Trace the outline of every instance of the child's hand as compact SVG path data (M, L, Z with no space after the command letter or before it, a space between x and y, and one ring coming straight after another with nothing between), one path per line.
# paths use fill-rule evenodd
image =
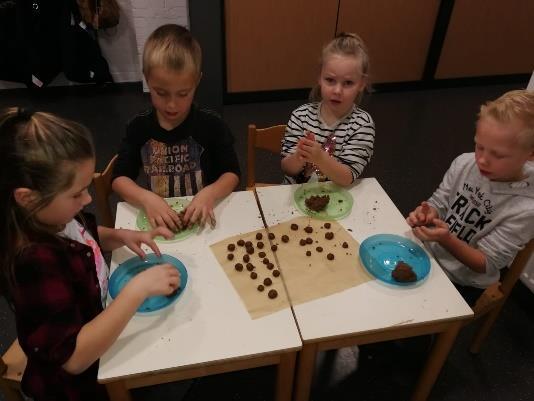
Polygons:
M168 227L171 231L176 232L182 228L183 224L178 213L171 208L163 198L156 194L149 192L143 200L142 204L150 224L153 228L160 227Z
M169 263L164 263L166 264L157 265L150 267L134 277L127 285L131 285L135 286L135 291L138 291L143 294L145 298L158 295L171 295L180 285L180 275L177 269Z
M434 226L418 226L413 228L413 231L416 237L423 241L434 241L439 242L447 238L450 234L448 225L442 220L438 218L434 218L430 223Z
M161 254L159 248L153 239L157 236L162 236L167 239L173 238L173 234L167 227L159 227L150 231L120 230L120 237L124 245L138 255L141 259L145 259L146 255L140 245L145 244L150 247L155 254L159 257Z
M306 160L303 152L303 145L305 142L307 143L311 142L309 141L315 142L315 135L309 131L305 131L305 135L299 139L295 152L295 154L301 162L306 162Z
M439 215L436 209L427 202L423 201L415 210L410 213L406 220L408 224L412 227L424 226L432 223L433 219L439 219Z
M185 215L183 217L183 223L188 226L192 226L193 224L198 223L203 227L208 222L213 229L216 224L215 216L213 210L215 198L213 196L209 187L205 187L199 192L195 196L191 202L187 207L185 211Z
M301 138L298 143L297 148L298 155L302 158L301 159L307 162L315 164L319 164L321 159L326 153L320 144L316 141L314 137L311 140L308 134L305 138ZM307 133L312 136L314 134Z

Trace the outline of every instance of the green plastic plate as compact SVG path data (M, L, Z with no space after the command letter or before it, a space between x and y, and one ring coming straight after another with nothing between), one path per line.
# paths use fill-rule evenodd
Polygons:
M183 240L198 232L199 228L199 224L196 224L191 227L180 231L175 234L173 238L169 239L168 240L161 236L155 237L155 240L159 242L173 242ZM178 213L185 209L190 202L187 200L179 198L166 198L165 200L171 207L174 210ZM138 228L142 231L148 231L152 229L144 210L140 210L137 216L136 220L136 224Z
M349 192L337 185L330 182L315 182L301 185L294 193L294 201L295 205L302 213L318 219L327 220L336 220L344 218L350 214L353 204L353 198ZM317 212L308 209L305 204L305 200L311 196L318 196L329 195L330 199L329 202L324 210Z

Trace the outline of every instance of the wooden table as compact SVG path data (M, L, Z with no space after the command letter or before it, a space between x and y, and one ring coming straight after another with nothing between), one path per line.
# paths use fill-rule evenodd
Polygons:
M264 227L253 192L234 192L218 205L215 210L218 222L216 230L207 228L200 233L175 243L160 243L161 252L177 257L188 269L189 281L182 297L170 307L152 315L135 315L115 343L101 358L98 379L100 383L105 383L112 400L130 400L129 389L190 378L268 365L278 365L276 400L285 401L291 399L296 353L301 347L301 341L290 307L262 318L252 320L239 297L209 248L209 245L230 236ZM126 203L119 203L117 208L116 227L135 229L136 209ZM125 248L113 252L111 266L112 272L119 263L135 255Z
M309 399L317 352L360 344L372 343L438 332L438 337L413 394L413 400L423 400L427 398L463 322L472 317L473 312L448 279L435 260L431 256L431 270L428 277L419 285L410 288L385 285L375 279L342 292L298 305L292 305L303 342L303 348L299 355L295 388L295 401L305 401ZM375 179L361 179L348 190L355 201L350 215L339 221L360 243L369 236L380 233L390 233L404 236L415 240L404 218ZM299 214L293 203L293 194L298 185L256 188L256 192L268 226L291 219ZM280 269L284 269L284 261L279 259Z

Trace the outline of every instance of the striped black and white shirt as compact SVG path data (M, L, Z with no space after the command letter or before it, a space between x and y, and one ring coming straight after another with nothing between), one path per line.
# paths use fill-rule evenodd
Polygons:
M327 125L320 116L320 101L303 105L293 111L288 122L284 138L282 142L282 158L295 152L299 139L304 136L306 131L312 132L319 143L323 144L329 135L335 132L336 144L333 156L341 163L347 165L351 169L353 180L360 176L373 155L375 132L374 122L368 113L358 107L354 106L351 112L331 126ZM296 177L285 176L284 183L296 183Z

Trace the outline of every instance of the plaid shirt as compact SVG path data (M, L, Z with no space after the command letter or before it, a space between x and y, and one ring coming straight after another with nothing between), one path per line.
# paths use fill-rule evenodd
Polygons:
M13 298L19 342L28 359L22 382L22 390L37 401L46 400L107 400L105 388L97 382L98 360L81 374L72 375L63 370L62 366L71 356L75 349L77 336L82 327L98 315L102 310L100 291L92 248L66 237L54 242L34 242L22 251L16 261L15 270L17 285ZM86 216L86 224L97 242L98 238L94 216Z

